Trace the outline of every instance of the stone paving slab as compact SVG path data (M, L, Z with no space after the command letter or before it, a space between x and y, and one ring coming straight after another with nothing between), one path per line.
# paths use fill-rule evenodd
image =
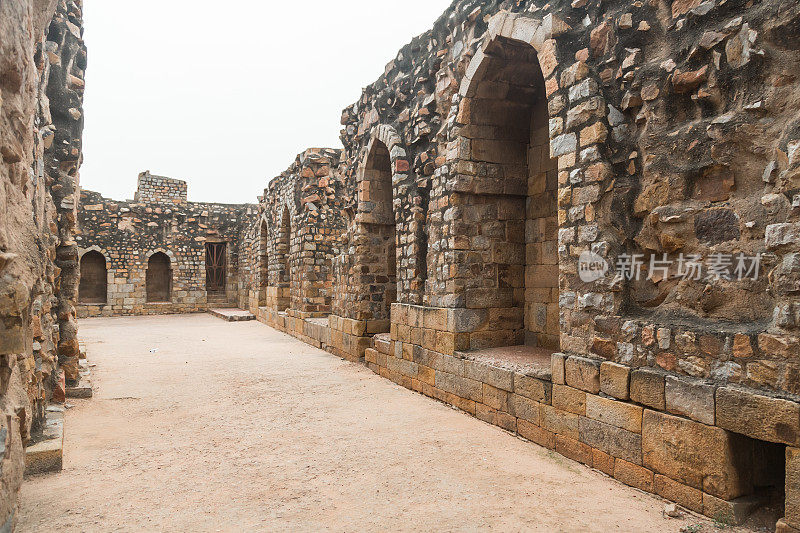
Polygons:
M229 322L234 322L255 320L256 316L247 311L236 308L215 308L208 311L213 316L220 318Z
M63 455L64 421L64 406L53 405L47 408L46 419L46 424L43 434L42 440L26 448L25 455L25 475L37 474L61 471Z

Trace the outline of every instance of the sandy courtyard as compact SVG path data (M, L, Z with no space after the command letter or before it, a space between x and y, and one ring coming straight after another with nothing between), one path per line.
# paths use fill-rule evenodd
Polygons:
M682 526L703 522L699 518L671 519L662 517L663 502L472 417L384 380L362 366L346 362L256 322L228 323L206 314L82 320L80 333L94 367L95 397L91 400L69 400L75 406L67 412L63 472L26 479L21 494L18 531L372 531L376 530L463 531L679 531ZM715 530L706 521L703 531Z

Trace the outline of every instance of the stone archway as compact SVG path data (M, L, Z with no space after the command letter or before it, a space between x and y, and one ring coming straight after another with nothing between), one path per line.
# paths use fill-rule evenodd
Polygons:
M537 22L531 19L509 19L503 15L504 24L494 23L501 29L488 37L470 65L460 92L462 97L457 120L461 125L458 143L469 146L469 152L461 155L460 166L475 172L463 180L459 193L463 207L460 225L465 239L462 258L457 268L465 290L465 305L472 309L485 309L493 319L488 331L472 334L471 348L526 344L552 349L559 349L559 297L557 194L558 188L558 160L551 157L547 98L544 76L533 38L521 40L525 31L536 36ZM513 22L503 31L509 20Z

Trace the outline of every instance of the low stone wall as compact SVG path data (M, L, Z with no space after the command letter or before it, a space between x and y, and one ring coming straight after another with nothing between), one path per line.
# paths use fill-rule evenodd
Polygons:
M651 492L691 510L727 523L740 523L760 501L753 493L761 475L785 461L786 514L778 531L792 532L800 526L800 403L736 386L724 386L654 368L632 368L611 361L554 353L550 356L507 361L484 357L480 351L460 352L452 332L459 310L394 304L391 333L371 333L367 322L330 316L327 324L317 319L304 320L261 307L258 320L350 361L362 361L374 372L400 385L453 406L573 460L586 464L628 485Z

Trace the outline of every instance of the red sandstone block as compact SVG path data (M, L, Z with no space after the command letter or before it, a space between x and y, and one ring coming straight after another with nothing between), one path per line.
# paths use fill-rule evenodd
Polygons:
M615 459L614 457L599 450L593 448L592 453L592 467L608 475L613 477L614 473Z
M555 449L555 434L536 425L530 423L522 419L517 419L517 431L519 435L539 445L549 449Z
M561 435L555 435L555 450L562 455L574 460L588 465L592 465L592 448L589 446L577 440Z
M782 519L777 522L776 527L775 533L800 533L800 529L793 527L786 522L785 519Z
M482 403L476 403L476 411L475 416L479 419L483 421L494 425L496 417L496 410Z
M548 405L540 404L540 425L545 429L551 432L567 436L575 440L579 440L579 415L573 414Z
M700 513L702 512L702 491L685 485L660 474L655 474L654 481L654 492L660 496L666 499L676 503L690 510Z
M615 463L614 477L621 482L633 487L638 488L647 492L653 492L654 473L646 468L634 464L618 458Z
M418 365L417 370L417 379L422 382L426 383L430 385L435 385L435 370L431 368L422 365Z
M558 409L579 415L585 415L586 411L586 392L563 385L553 385L553 392L552 405Z
M540 405L538 402L517 394L511 394L509 397L509 414L527 421L538 426L540 422Z
M483 383L482 387L483 391L483 403L497 410L508 412L508 394L505 390L498 389L490 385Z
M786 523L790 526L800 529L800 448L787 447L785 452L786 462L786 471L785 484L786 498L785 502L786 506L785 519Z
M517 431L517 418L507 413L499 411L496 414L495 424L509 432L516 433Z

